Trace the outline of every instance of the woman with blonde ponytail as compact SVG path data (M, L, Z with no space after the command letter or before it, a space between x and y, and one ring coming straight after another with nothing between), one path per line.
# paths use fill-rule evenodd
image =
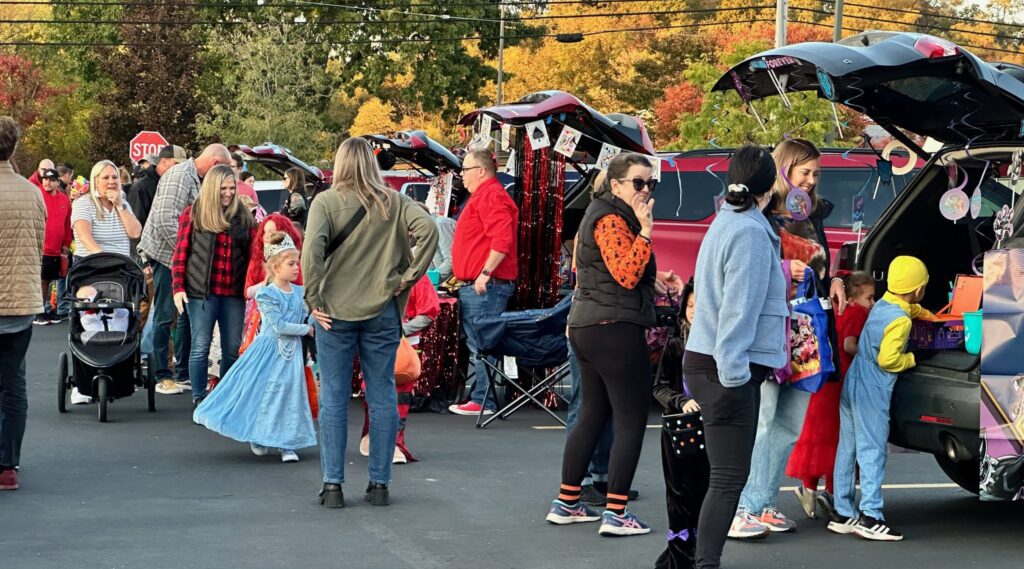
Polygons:
M342 493L353 360L358 348L365 383L370 419L370 450L368 499L375 505L388 505L392 462L399 422L394 377L395 356L401 335L401 315L405 313L411 287L424 275L432 259L439 238L432 218L416 202L384 185L371 146L362 138L350 138L341 144L336 155L333 187L317 196L309 208L301 268L306 281L305 298L322 329L315 334L322 377L319 412L323 482L319 501L327 507L344 507ZM414 254L410 251L410 235L419 243Z

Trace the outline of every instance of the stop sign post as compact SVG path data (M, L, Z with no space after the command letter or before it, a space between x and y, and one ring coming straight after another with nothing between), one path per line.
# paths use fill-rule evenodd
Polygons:
M168 145L168 141L158 132L152 131L142 131L133 138L130 143L129 157L133 163L137 163L148 155L157 154L161 148Z

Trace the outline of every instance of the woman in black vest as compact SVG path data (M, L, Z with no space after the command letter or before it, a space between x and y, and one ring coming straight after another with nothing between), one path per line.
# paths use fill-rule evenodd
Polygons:
M281 213L290 219L300 230L304 230L307 221L309 201L306 193L305 174L298 168L293 167L286 170L284 182L287 193L287 198L281 209Z
M172 286L174 303L181 314L187 309L191 324L191 349L188 366L195 404L206 394L208 358L215 324L219 324L222 355L220 366L221 378L238 358L245 313L244 287L250 256L250 243L254 239L257 228L252 216L236 196L236 179L229 165L217 165L207 173L195 202L183 210L179 222L178 238L172 262Z
M651 396L652 379L645 333L656 322L653 302L656 267L650 241L653 224L651 193L655 186L651 162L641 154L627 153L616 156L609 165L607 177L585 213L579 232L576 254L578 287L569 318L569 336L581 370L582 404L579 420L567 438L564 454L561 490L546 519L555 525L602 520L599 533L603 535L632 535L649 533L650 528L626 510L627 497L640 455ZM614 438L610 455L606 509L601 516L579 500L583 479L598 439L610 415L613 422Z

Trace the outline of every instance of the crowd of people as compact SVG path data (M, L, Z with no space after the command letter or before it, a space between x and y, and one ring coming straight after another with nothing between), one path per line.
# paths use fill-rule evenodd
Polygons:
M458 303L473 370L468 399L450 406L451 414L482 416L497 410L475 330L476 319L506 310L518 276L518 208L497 178L497 162L489 150L471 150L463 159L461 178L469 194L455 221L430 215L423 205L385 185L369 142L348 138L337 149L332 187L312 197L299 170L285 173L286 197L280 211L264 211L241 157L214 143L191 159L181 147L167 146L142 161L133 183L108 159L92 165L86 193L75 196L74 169L45 160L27 181L10 165L19 134L14 120L0 116L0 270L0 385L2 417L0 489L15 489L26 414L25 358L33 327L66 319L68 295L63 280L74 260L105 252L134 258L151 278L143 346L163 395L191 392L194 422L245 444L257 457L276 452L284 462L299 461L298 450L318 445L323 478L318 501L327 508L343 508L348 420L354 370L361 374L367 415L360 447L369 458L366 499L376 506L389 504L393 463L414 460L403 439L412 384L396 381L396 359L439 314L437 290L426 274L429 267L459 283ZM688 283L658 266L651 246L656 167L643 155L622 152L601 173L571 249L576 284L567 329L572 388L559 491L545 520L557 525L598 521L600 535L648 534L651 528L629 509L652 397L662 406L662 453L670 528L657 567L719 567L725 539L758 539L797 528L777 506L784 473L803 481L796 495L807 517L827 517L829 531L879 540L900 540L903 535L885 521L881 491L885 470L889 402L896 374L916 363L906 349L911 320L931 315L919 305L929 274L919 259L898 256L888 271L888 292L875 303L875 281L862 273L833 276L823 224L832 206L817 194L820 154L809 141L788 138L773 149L744 145L731 158L725 199L700 248L695 274ZM836 371L820 389L807 390L788 379L794 349L790 301L801 284L829 308L826 327L816 334L833 347ZM656 314L666 298L673 312L667 342L651 330L666 325ZM76 392L71 403L89 404L91 395ZM856 468L863 494L855 503Z

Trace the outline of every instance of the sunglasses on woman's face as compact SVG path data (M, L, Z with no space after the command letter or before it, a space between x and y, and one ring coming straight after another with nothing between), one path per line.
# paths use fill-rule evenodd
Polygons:
M633 188L636 192L641 192L646 188L653 193L658 182L658 180L654 178L647 180L640 178L634 178L632 179L618 179L619 182L624 182L631 181Z

